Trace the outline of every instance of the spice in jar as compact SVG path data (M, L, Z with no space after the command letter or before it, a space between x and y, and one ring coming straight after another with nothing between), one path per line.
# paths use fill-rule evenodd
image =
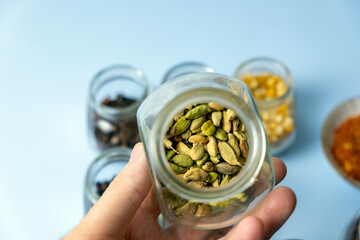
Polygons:
M350 118L340 125L338 129L335 132L334 139L334 143L331 151L336 161L343 171L350 177L360 182L360 116Z
M215 188L223 186L232 181L242 169L248 156L249 148L245 126L232 109L210 102L190 106L177 114L169 125L164 141L166 156L169 165L181 181L194 188ZM166 198L173 213L178 217L182 217L193 215L197 217L201 217L211 215L214 207L221 205L225 207L231 200L220 203L208 204L187 201L167 192ZM237 198L247 198L243 194Z
M292 107L289 105L293 104L292 101L285 101L284 103L274 108L260 108L259 110L270 145L275 145L285 139L288 135L294 131L294 121L292 113ZM241 78L249 88L253 95L256 100L263 101L270 101L275 99L280 98L288 91L288 87L284 80L280 77L276 75L266 73L259 75L244 74Z
M95 135L98 146L101 150L116 146L123 147L133 147L136 143L140 141L140 137L138 131L136 118L134 117L123 119L117 121L105 119L94 112L93 116L94 126ZM115 99L106 98L102 101L102 105L117 109L125 108L136 102L136 100L125 97L119 94Z
M110 180L106 180L102 182L103 181L97 181L95 187L96 187L96 191L99 196L103 196L102 195L106 190L109 186L112 181L115 177L115 176Z

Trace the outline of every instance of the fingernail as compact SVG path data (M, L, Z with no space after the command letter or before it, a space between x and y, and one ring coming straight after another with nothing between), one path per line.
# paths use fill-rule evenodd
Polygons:
M137 143L134 147L131 154L130 159L129 161L133 161L138 159L141 155L143 150L142 149L142 145L141 143Z

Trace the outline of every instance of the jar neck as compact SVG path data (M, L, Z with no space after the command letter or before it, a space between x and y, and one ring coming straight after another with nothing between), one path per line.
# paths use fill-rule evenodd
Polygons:
M143 72L139 69L130 66L124 65L117 65L106 68L95 75L90 84L89 95L89 104L92 109L99 115L107 119L112 120L120 120L126 118L135 117L137 110L145 98L150 94L151 90L146 78ZM119 108L116 108L104 105L102 103L97 97L101 88L113 81L125 81L123 80L134 82L142 88L143 94L138 98L131 104L127 106ZM123 89L126 89L126 86L122 86L124 87L118 89L120 94Z
M244 100L228 91L226 91L216 88L203 88L185 92L178 95L162 109L158 115L153 127L153 130L150 136L149 143L150 152L156 153L152 161L154 161L154 170L159 177L160 181L183 198L201 202L213 202L225 200L242 192L252 185L258 175L267 153L265 133L258 115L249 106ZM245 125L248 133L249 153L245 166L234 180L224 186L212 189L196 189L191 187L179 180L175 173L171 170L166 159L165 154L163 141L166 133L167 127L173 116L187 106L199 103L207 103L214 102L234 110L237 115Z

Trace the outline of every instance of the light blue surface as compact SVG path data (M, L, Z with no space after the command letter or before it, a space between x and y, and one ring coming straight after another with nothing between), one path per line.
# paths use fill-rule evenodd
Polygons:
M232 75L239 64L248 58L261 55L273 57L282 61L289 67L294 77L298 111L298 137L293 147L280 156L288 166L288 176L282 184L293 188L298 198L298 205L293 215L276 235L275 239L295 238L314 239L337 239L344 227L360 206L360 191L343 181L326 161L320 145L320 128L330 110L341 101L360 94L360 0L339 1L234 1L109 1L22 1L0 0L0 154L1 158L0 177L0 239L57 239L65 234L81 220L83 211L83 181L87 166L96 154L90 151L86 137L86 100L89 81L94 74L103 67L117 63L131 64L144 70L153 86L157 86L168 68L181 61L194 60L207 63L220 73Z

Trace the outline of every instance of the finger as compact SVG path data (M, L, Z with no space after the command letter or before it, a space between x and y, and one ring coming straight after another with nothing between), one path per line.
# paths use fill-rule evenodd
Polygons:
M172 225L166 229L167 231L171 237L171 239L206 239L210 236L215 232L218 230L205 230L193 229L176 225Z
M166 239L166 235L165 232L158 223L157 217L160 213L160 210L158 206L153 188L149 192L144 201L141 205L135 216L132 221L130 226L126 232L125 239ZM140 225L142 229L138 229Z
M250 240L248 239L255 240L263 240L265 237L264 226L261 220L255 216L248 216L243 219L236 227L223 238L221 239L226 240Z
M285 177L287 172L287 170L286 166L283 161L278 158L274 157L271 159L273 160L273 164L275 175L275 181L276 185L282 181Z
M151 189L143 202L140 207L132 221L130 226L126 232L125 239L166 239L166 235L165 232L158 223L158 218L160 211L153 188ZM139 231L139 226L142 226L143 230Z
M148 194L140 207L140 209L139 211L145 212L155 219L156 217L156 220L161 211L160 210L156 196L153 188L152 186Z
M144 150L142 144L138 142L133 150L129 162L121 172L121 173L117 175L108 188L99 200L93 207L83 221L84 225L86 225L87 231L92 231L105 236L117 236L122 237L136 212L147 195L151 186L151 182L146 162Z
M293 191L286 187L278 187L269 193L269 194L254 210L253 215L257 217L263 222L264 228L266 238L270 238L286 221L290 216L294 210L296 205L296 197Z

